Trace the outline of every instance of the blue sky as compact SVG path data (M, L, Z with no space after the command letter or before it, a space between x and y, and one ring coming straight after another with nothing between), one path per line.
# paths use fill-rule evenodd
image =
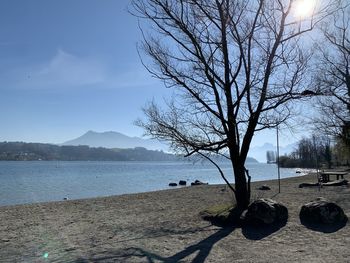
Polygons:
M152 98L158 100L169 95L170 91L162 86L160 82L150 77L141 64L135 47L141 36L136 19L127 12L128 0L122 0L33 0L29 1L17 0L0 0L0 117L0 141L17 141L59 143L79 136L89 130L100 131L118 131L131 136L141 136L143 131L132 124L135 119L142 116L141 107ZM253 142L257 145L275 141L274 132L267 132L258 136ZM281 139L281 145L297 140L288 134Z

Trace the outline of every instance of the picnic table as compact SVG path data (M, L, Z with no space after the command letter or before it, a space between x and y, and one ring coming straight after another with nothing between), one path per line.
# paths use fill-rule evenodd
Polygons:
M344 175L345 175L349 172L337 171L328 171L324 172L320 172L320 180L323 182L328 182L330 181L330 177L331 175L335 175L338 181L340 179L338 178L344 179Z

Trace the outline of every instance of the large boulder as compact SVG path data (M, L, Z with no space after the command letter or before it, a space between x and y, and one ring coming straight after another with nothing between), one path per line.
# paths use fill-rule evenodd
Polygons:
M302 206L299 216L302 223L313 224L334 224L346 222L347 218L344 213L343 209L336 204L325 199L321 197Z
M267 224L276 224L285 223L288 218L288 209L283 205L271 199L266 198L262 198L254 201L249 205L248 209L243 212L241 216L241 219L244 224L256 225Z

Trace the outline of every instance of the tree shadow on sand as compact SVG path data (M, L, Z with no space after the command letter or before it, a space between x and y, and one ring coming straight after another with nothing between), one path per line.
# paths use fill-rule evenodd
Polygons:
M260 240L276 232L286 225L287 223L287 219L286 221L269 225L248 225L242 226L242 233L247 239L254 240Z
M231 220L227 222L223 222L215 218L211 221L212 224L223 228L227 227L231 224L233 224L237 227L235 228L241 228L242 232L242 233L247 239L254 240L260 240L270 235L279 230L287 224L288 219L285 220L278 223L270 224L248 224L241 221L235 224L231 221L233 220Z
M178 262L193 254L197 254L196 255L192 262L198 263L205 262L205 261L214 245L222 239L226 237L232 233L235 229L235 227L227 227L220 229L216 232L208 237L193 245L188 246L183 250L169 257L164 257L155 253L136 247L132 247L122 250L117 251L100 256L94 256L87 261L82 260L84 259L79 259L75 263L91 262L103 262L113 260L121 261L121 262L135 258L141 258L146 260L146 262L166 262L164 263Z
M191 256L195 258L190 262L199 263L205 262L215 244L229 235L237 228L241 228L244 236L249 239L254 240L259 240L270 235L286 225L288 219L278 224L266 225L262 226L248 225L242 225L240 221L237 218L236 210L233 211L223 222L221 217L214 217L210 220L211 224L220 227L216 232L195 244L191 245L171 256L165 257L139 247L130 247L125 249L121 249L113 251L106 251L93 255L88 258L80 258L73 262L75 263L96 262L107 262L114 261L118 262L131 261L136 258L143 260L146 262L165 262L163 263L180 262ZM207 227L196 229L178 230L161 228L140 238L129 239L115 242L122 242L148 238L164 237L164 236L192 234L199 231L207 231Z
M94 262L125 261L137 258L144 260L147 262L162 262L166 263L179 262L192 255L196 255L192 261L192 262L197 263L205 262L215 244L232 233L238 226L226 226L221 228L215 233L193 245L191 245L171 256L165 257L138 247L129 247L129 248L111 252L104 253L104 255L95 255L85 261L83 260L77 261L74 263ZM245 237L252 240L259 240L277 231L286 224L287 221L282 223L264 227L250 226L242 226L242 232Z

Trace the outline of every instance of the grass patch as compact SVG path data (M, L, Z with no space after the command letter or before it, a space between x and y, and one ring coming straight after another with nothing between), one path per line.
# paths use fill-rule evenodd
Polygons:
M212 223L212 224L219 225L228 225L232 223L233 222L233 218L234 212L233 214L234 208L234 204L230 203L230 204L225 203L227 204L221 204L210 207L206 209L201 212L200 213L201 218Z
M234 208L232 203L227 203L225 204L221 204L213 206L208 208L203 211L202 212L202 213L206 213L214 215L215 214L220 214L228 211Z

